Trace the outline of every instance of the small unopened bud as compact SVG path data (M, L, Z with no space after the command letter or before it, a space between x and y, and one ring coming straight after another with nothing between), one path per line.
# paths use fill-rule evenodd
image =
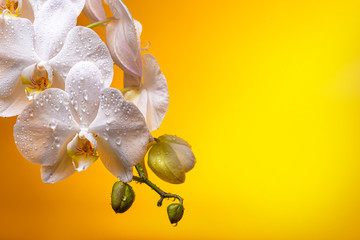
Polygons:
M173 203L175 204L170 204L167 209L169 219L172 225L176 226L178 222L182 219L184 211L184 209L183 205L178 203Z
M191 170L194 166L196 161L190 145L184 140L176 136L168 135L163 135L157 139L157 141L152 147L148 155L148 165L157 176L163 180L170 183L177 184L183 183L185 180L185 173Z
M132 188L129 184L118 181L113 186L111 197L111 203L113 210L117 213L123 213L129 209L133 203L135 198L135 194Z

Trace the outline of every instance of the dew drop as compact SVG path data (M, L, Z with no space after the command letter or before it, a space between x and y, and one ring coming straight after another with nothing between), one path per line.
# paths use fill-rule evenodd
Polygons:
M88 101L88 92L89 91L85 90L83 92L83 97L85 101Z
M49 123L49 127L53 130L57 129L56 128L56 124L54 120L53 120Z
M104 140L107 141L108 141L109 138L107 133L104 133L103 136Z

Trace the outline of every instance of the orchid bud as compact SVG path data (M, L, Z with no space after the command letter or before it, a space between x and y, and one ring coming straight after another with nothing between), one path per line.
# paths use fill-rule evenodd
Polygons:
M168 135L163 135L157 139L157 143L154 144L149 152L148 157L148 165L157 176L163 180L170 183L177 184L183 183L185 180L185 173L189 171L194 167L195 163L195 156L191 150L191 146L184 140L176 136Z
M182 219L184 211L184 209L183 205L178 203L173 203L175 204L170 204L167 209L169 219L172 225L173 223L174 225L175 226L176 226L178 222Z
M135 194L132 188L129 184L118 181L113 186L111 197L111 203L112 207L116 214L117 213L123 213L129 209L133 203L134 202Z

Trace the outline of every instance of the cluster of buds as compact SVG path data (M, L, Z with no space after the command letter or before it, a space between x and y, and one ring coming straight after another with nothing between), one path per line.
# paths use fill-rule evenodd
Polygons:
M185 173L191 170L194 166L196 161L190 145L184 140L176 136L170 135L162 135L150 144L148 155L148 165L153 172L161 179L166 182L174 184L180 184L185 182ZM148 179L145 163L141 162L136 168L138 170L140 177L134 177L137 181L147 184L160 194L161 198L157 205L161 207L163 198L170 198L179 199L181 202L170 204L167 208L168 217L172 226L177 226L178 222L182 219L184 212L183 199L177 195L166 193L161 190ZM120 181L114 184L112 190L111 199L112 207L116 213L122 213L129 209L134 201L135 195L133 190L130 185L129 185Z

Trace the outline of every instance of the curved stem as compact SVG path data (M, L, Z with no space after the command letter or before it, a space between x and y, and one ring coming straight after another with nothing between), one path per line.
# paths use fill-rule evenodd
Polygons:
M93 23L85 27L92 28L105 24L103 23L105 23L109 22L113 20L115 20L115 18L113 17L109 17L111 18L107 18L103 20L96 22Z
M160 199L157 204L157 206L161 206L164 199L167 198L167 199L170 198L178 199L181 205L183 205L183 200L180 196L175 194L167 193L162 190L149 180L144 173L142 168L138 163L135 167L140 177L133 176L133 180L137 181L138 182L144 183L148 185L150 187L156 192L160 195Z

